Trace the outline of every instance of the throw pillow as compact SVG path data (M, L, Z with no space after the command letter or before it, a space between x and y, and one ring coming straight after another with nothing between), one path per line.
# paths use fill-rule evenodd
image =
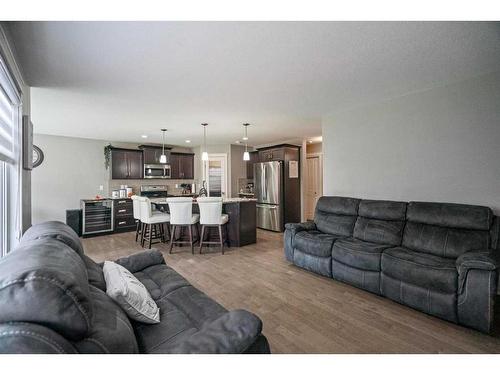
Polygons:
M103 271L106 284L106 292L125 312L130 318L140 322L154 324L160 322L159 308L151 297L145 286L131 273L125 268L113 262L106 261L103 267Z

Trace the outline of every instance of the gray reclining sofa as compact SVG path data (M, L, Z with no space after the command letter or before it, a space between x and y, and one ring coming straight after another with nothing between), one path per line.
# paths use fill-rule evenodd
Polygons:
M367 200L344 197L325 197L318 200L313 222L287 223L284 235L284 248L286 259L299 267L355 286L380 295L432 315L485 332L490 332L493 321L493 307L497 289L500 246L498 237L500 222L488 207L446 203L406 202Z
M161 323L152 325L131 321L119 306L105 293L106 285L101 267L85 255L79 238L68 226L59 222L48 222L31 227L25 234L19 246L0 261L0 353L270 353L267 339L261 334L262 322L258 317L244 310L228 311L191 285L171 268L167 266L161 253L153 250L145 251L116 261L135 275L147 288L160 309Z

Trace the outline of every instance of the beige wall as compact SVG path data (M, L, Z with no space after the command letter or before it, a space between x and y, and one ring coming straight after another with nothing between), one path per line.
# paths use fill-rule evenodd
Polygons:
M485 205L500 213L500 72L438 88L411 94L385 102L324 118L322 128L324 164L324 194L329 195L338 195L377 199L438 201Z

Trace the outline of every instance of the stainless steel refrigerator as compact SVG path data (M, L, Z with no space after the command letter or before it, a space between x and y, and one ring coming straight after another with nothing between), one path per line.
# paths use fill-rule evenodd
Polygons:
M254 177L255 187L254 185L255 198L257 199L256 210L257 227L275 231L282 231L284 224L283 169L283 161L272 161L270 162L260 162L254 164Z

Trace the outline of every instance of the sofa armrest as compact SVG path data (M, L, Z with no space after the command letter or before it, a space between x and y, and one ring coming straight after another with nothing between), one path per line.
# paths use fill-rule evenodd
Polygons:
M0 323L0 354L77 354L77 352L71 343L58 333L45 326L32 323L22 322Z
M305 221L307 222L297 223L289 223L285 224L285 229L292 231L293 235L301 231L305 231L314 230L316 229L316 225L314 222L310 221Z
M500 258L496 251L489 250L479 251L467 252L458 257L456 261L456 266L458 273L459 277L458 282L458 292L461 293L465 284L468 272L474 269L474 270L495 271L499 267L500 263Z
M150 266L160 264L166 264L162 254L157 250L146 250L129 256L120 258L115 261L118 264L122 266L132 273L140 271Z
M311 221L300 223L289 223L285 224L284 241L284 249L285 257L289 262L293 262L294 250L293 242L295 236L298 232L312 230L316 229L315 223Z
M259 338L262 328L262 322L256 315L244 310L234 310L228 312L216 319L202 326L202 328L191 336L175 345L173 349L172 353L186 353L209 354L223 353L224 354L239 354L244 352Z

